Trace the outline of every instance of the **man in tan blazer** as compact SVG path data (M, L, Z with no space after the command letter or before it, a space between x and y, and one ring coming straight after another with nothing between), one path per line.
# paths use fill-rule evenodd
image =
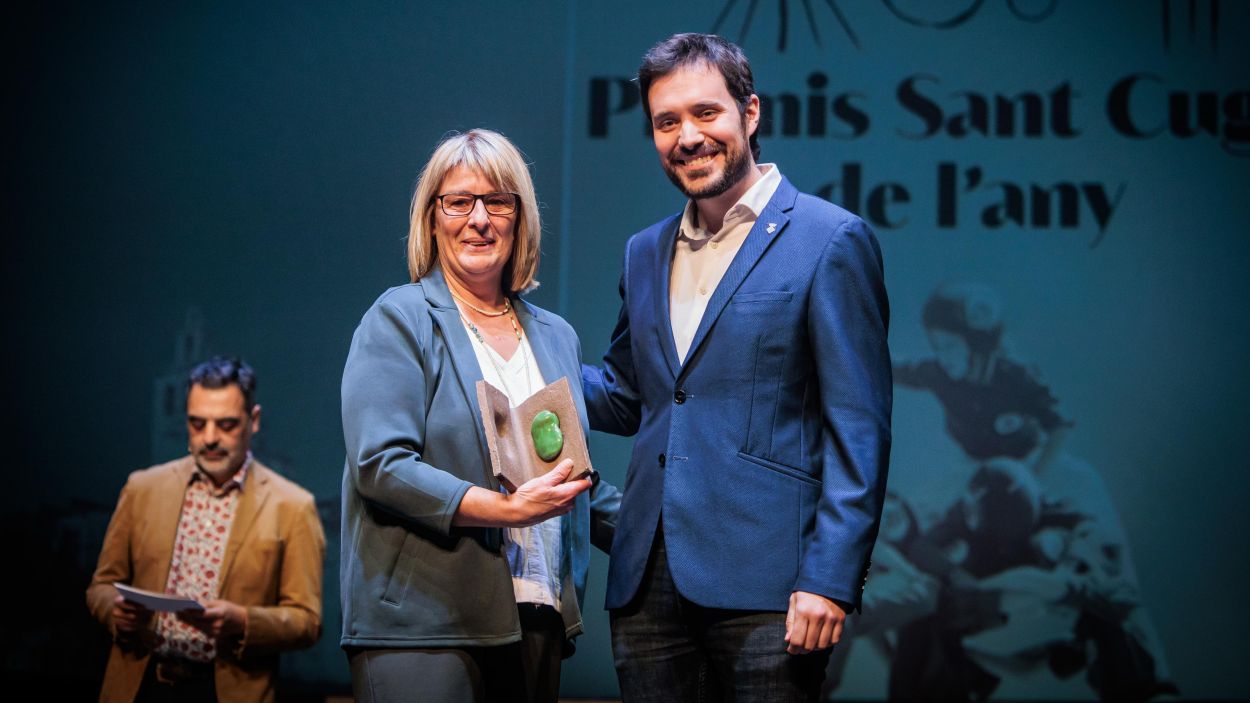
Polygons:
M99 700L273 701L279 651L311 646L320 635L325 540L312 495L250 457L250 438L259 428L260 406L254 403L255 375L245 362L217 357L196 367L189 376L187 404L189 456L130 474L112 518L86 600L92 613L115 637ZM205 607L201 612L155 613L122 597L114 585L120 583L141 589L190 597Z

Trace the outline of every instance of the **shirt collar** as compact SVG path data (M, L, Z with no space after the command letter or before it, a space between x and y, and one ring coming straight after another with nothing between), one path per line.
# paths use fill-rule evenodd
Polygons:
M249 450L242 465L231 478L222 484L219 488L212 484L211 478L197 465L188 482L193 483L200 480L207 481L210 488L219 494L223 495L233 489L243 490L248 472L254 456Z
M781 174L774 163L764 163L757 166L761 176L726 213L721 229L714 236L696 222L697 208L694 200L689 200L684 210L679 232L681 236L689 240L716 239L723 237L729 228L738 221L757 219L762 211L774 194L781 182Z

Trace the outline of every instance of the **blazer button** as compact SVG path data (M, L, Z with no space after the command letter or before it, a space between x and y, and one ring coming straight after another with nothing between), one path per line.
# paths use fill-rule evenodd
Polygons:
M674 402L677 404L683 404L687 397L686 393L683 389L678 389L674 394Z
M666 463L666 457L664 453L660 453L658 456L658 464L660 468L664 468Z

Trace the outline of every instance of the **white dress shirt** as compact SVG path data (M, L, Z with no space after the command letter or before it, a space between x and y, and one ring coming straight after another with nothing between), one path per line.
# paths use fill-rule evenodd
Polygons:
M719 232L711 233L697 222L697 208L694 201L689 201L685 209L676 241L670 281L670 315L674 340L679 361L683 363L711 297L762 211L780 184L781 176L775 164L759 164L762 177L727 211Z

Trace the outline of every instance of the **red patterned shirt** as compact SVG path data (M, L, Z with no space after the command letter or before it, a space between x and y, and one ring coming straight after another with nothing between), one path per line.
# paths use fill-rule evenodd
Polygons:
M202 470L193 471L183 502L165 593L192 598L202 603L217 598L221 568L231 527L251 459L250 455L235 475L218 488ZM181 621L173 613L159 613L156 624L157 641L156 654L180 657L194 661L211 662L216 655L216 642L199 630Z

